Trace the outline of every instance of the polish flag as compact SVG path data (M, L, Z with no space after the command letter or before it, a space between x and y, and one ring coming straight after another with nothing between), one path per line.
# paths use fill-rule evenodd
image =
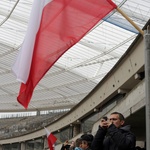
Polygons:
M57 140L57 139L53 134L49 132L47 128L45 128L45 129L47 136L48 143L50 150L54 150L54 145Z
M24 106L27 109L35 87L38 83L52 66L64 53L81 39L91 29L104 17L110 12L117 7L111 0L35 0L32 9L29 23L26 35L24 41L20 50L16 61L12 69L16 76L18 80L22 82L19 94L17 98L18 102Z

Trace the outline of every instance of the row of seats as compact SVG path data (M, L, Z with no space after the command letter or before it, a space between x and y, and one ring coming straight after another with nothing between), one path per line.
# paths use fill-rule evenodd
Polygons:
M32 116L24 117L12 118L0 119L1 122L0 127L0 140L3 139L5 139L13 137L21 136L28 133L41 129L46 126L50 124L52 122L56 120L60 117L64 115L67 112L58 112L56 113L52 113L45 115Z

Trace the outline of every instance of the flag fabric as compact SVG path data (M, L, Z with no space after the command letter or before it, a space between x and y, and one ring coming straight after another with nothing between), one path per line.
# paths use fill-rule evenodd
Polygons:
M21 48L17 59L12 69L16 76L18 80L22 82L19 94L17 98L18 102L20 103L27 109L35 87L38 83L57 60L71 47L84 37L86 33L90 30L104 17L110 12L117 7L111 0L39 0L35 0L33 4L33 8L31 14L30 20L26 36Z
M54 150L54 145L57 140L57 138L51 133L50 132L46 127L45 130L47 135L48 145L49 146L50 150Z

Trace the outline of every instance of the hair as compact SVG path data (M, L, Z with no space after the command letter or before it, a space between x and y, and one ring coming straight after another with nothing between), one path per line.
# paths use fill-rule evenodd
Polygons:
M75 142L75 147L80 147L81 142L82 144L82 139L81 138L77 138Z
M108 117L107 119L107 116L104 116L100 119L103 119L107 121Z
M87 143L90 148L91 146L91 142L92 144L93 138L94 138L92 134L84 134L81 136L82 142Z
M110 115L115 114L119 115L119 118L122 122L122 120L125 121L125 119L123 115L124 114L122 114L118 112L112 112L114 113L110 113L112 114Z

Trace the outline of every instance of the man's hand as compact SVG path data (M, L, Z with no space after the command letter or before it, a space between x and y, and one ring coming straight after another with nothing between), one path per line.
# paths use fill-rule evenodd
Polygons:
M68 141L67 139L64 143L64 146L68 145Z

